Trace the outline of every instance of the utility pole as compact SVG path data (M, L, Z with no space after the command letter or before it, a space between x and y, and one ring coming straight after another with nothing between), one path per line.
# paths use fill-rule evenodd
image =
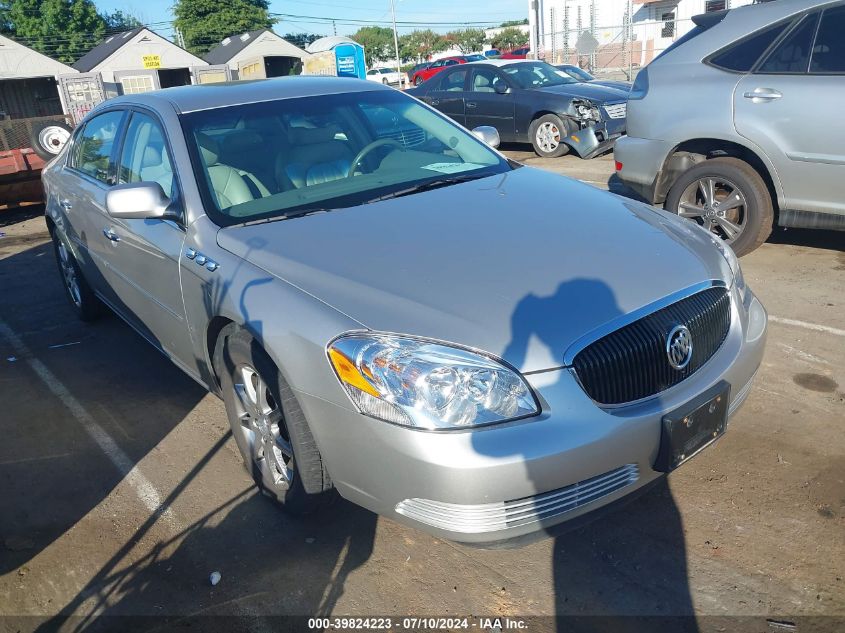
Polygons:
M396 69L399 76L399 87L401 91L403 85L402 76L398 34L396 22L395 0L391 0L391 7L393 27L394 42L396 61Z

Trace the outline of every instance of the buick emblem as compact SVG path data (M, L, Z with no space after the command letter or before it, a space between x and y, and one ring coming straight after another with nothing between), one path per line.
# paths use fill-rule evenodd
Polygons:
M666 351L669 363L675 370L682 370L688 365L692 358L693 350L693 346L691 334L687 327L679 325L670 330L666 340Z

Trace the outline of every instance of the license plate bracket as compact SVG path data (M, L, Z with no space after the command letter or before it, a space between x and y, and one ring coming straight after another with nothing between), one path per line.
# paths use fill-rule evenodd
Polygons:
M661 472L670 472L677 468L723 435L727 426L727 415L731 386L725 381L721 381L702 395L662 418L660 447L658 456L653 466L654 470Z

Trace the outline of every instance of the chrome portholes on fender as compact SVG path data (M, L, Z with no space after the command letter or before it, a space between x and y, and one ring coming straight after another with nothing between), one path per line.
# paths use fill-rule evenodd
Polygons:
M183 255L188 259L194 261L197 265L205 268L211 272L215 272L219 267L218 263L192 248L188 248Z

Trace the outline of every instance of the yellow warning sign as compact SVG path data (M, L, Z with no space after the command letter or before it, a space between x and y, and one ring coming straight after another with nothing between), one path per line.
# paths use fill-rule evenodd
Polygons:
M145 55L142 57L143 63L143 67L146 69L157 69L161 67L161 55Z

